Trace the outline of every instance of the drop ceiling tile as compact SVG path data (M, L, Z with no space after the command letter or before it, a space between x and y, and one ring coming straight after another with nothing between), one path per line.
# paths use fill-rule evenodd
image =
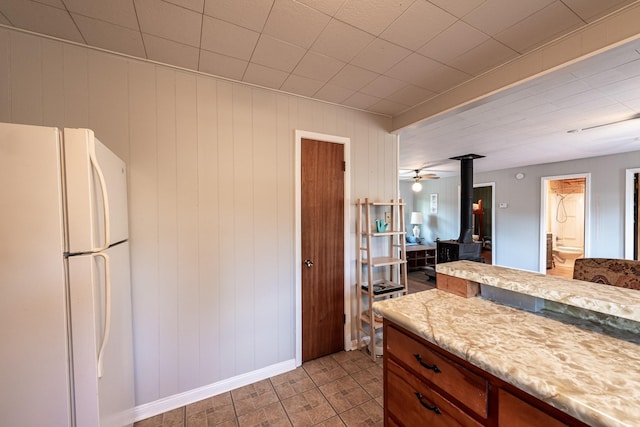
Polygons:
M374 80L370 83L359 90L359 91L363 93L381 98L385 98L389 96L406 86L406 82L399 80L383 75L381 75Z
M264 28L263 33L271 36L308 49L313 43L330 20L329 16L305 5L292 0L275 0L273 7Z
M380 37L405 48L415 51L438 34L457 21L457 18L445 11L425 1L420 1L414 3L380 35Z
M337 20L332 19L319 36L311 47L311 50L347 62L351 61L362 49L374 40L373 36L363 31Z
M374 97L360 92L356 92L351 96L344 101L345 105L360 109L365 110L372 105L380 101L380 98Z
M139 30L137 17L133 2L130 0L115 0L111 1L95 0L65 0L64 3L69 11L86 16L105 21L121 26L133 29Z
M461 18L474 9L482 4L487 0L430 0L430 4L431 3L439 7L457 17Z
M204 0L164 0L170 3L192 10L199 13L203 13L204 7Z
M143 33L143 38L148 58L152 60L189 69L197 69L198 63L199 49L168 40L152 35Z
M442 65L437 62L418 54L414 53L405 58L384 74L390 77L407 82L411 83L424 88L428 88L422 84L424 84L425 76L441 67Z
M245 82L256 84L260 86L279 89L290 74L285 72L253 63L250 63L245 72L242 80Z
M85 42L67 11L58 8L28 0L6 0L1 3L1 10L3 14L11 23L17 27L40 33L45 34L81 43Z
M368 107L367 110L390 116L397 114L407 109L407 106L384 99Z
M409 50L393 44L381 39L377 38L360 52L351 62L351 64L372 71L382 74L403 59L411 54Z
M292 93L310 97L312 96L323 86L322 82L311 79L304 77L291 74L286 80L281 87L281 90Z
M241 81L248 64L248 62L204 50L200 50L199 71L213 75Z
M344 4L335 15L336 18L376 36L380 35L383 31L411 5L412 1L384 0L346 0Z
M344 0L298 0L299 2L318 10L328 15L333 16L342 5L344 2Z
M405 87L397 91L390 96L385 98L390 101L407 106L412 106L416 105L425 100L435 95L435 93L421 88L413 85L406 85Z
M463 17L464 21L489 35L494 35L508 28L552 3L555 0L532 0L524 1L502 0L489 0L484 3Z
M508 47L520 53L524 53L532 49L584 25L584 23L569 9L562 2L555 2L496 35L494 37Z
M263 34L260 38L252 56L250 61L261 65L287 72L291 72L305 54L305 50L298 46L290 44L280 40L267 36Z
M202 23L202 34L200 47L209 51L214 52L244 60L249 60L257 43L259 37L259 33L253 31L215 18L204 16Z
M204 14L216 18L256 31L262 31L262 30L275 0L205 0Z
M185 45L199 47L200 41L202 19L202 15L184 8L159 0L135 0L136 8L140 24L140 28L143 33L153 35Z
M634 0L611 0L607 1L597 0L563 0L563 3L578 15L583 21L591 22L628 4L634 3Z
M331 84L348 89L358 90L374 80L379 75L373 72L347 64L344 68L337 73L329 82Z
M475 48L465 53L459 57L449 62L450 65L466 73L473 75L478 75L511 59L519 54L493 39L489 39Z
M341 69L346 65L344 62L316 53L309 51L304 56L293 71L294 74L305 77L324 82L326 82L332 77Z
M82 33L88 44L94 46L146 59L146 55L141 33L138 31L80 15L72 14L73 19Z
M462 21L458 21L418 49L418 53L446 64L451 60L459 56L489 39L490 37L466 23Z
M356 92L353 90L344 88L330 84L326 84L319 90L314 94L314 98L320 99L329 102L337 103L341 103L347 98L354 94Z
M62 0L38 0L39 3L48 4L46 5L52 6L57 8L66 10L67 9L63 3L62 4Z

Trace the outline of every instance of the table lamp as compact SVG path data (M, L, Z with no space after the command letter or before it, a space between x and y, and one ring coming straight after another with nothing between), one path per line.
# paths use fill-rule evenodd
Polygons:
M423 222L423 216L422 212L411 212L410 224L414 225L413 232L414 237L418 240L420 233L420 227L419 227Z

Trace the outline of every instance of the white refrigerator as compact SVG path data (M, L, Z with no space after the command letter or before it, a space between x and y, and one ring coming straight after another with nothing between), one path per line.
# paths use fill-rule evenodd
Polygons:
M0 426L95 427L132 425L134 401L131 297L129 263L126 171L124 162L97 140L90 129L65 129L0 123Z

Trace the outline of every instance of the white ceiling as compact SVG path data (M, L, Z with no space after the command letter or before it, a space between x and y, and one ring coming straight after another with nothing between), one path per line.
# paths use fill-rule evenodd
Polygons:
M639 0L255 0L0 0L0 24L6 25L159 62L390 116L395 116L466 81ZM637 84L627 89L623 83L638 83L637 45L615 56L616 66L593 59L594 71L577 66L499 95L476 106L468 106L454 117L450 113L401 132L401 167L414 168L440 163L449 157L475 151L488 157L475 163L478 171L537 163L602 154L603 145L586 147L566 138L564 129L640 112Z

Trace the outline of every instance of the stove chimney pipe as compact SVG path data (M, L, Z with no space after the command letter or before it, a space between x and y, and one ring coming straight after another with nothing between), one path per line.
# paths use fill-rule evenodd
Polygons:
M473 198L473 160L484 157L483 155L469 154L461 156L453 157L449 159L461 161L461 195L460 218L460 234L457 240L460 243L473 243L472 232Z

